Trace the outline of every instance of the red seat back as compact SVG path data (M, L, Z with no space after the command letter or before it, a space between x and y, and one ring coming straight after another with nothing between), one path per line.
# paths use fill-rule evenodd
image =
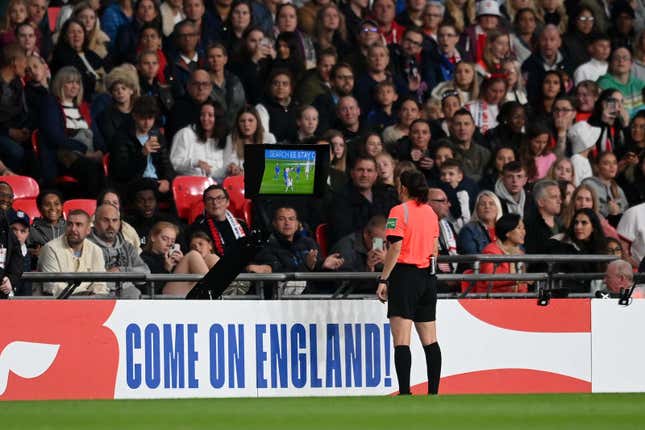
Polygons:
M329 249L328 248L328 236L329 226L326 222L322 224L319 224L316 228L315 233L315 237L316 241L319 245L320 251L323 257L327 257Z
M96 200L92 199L71 199L63 202L63 214L65 219L67 219L71 211L77 209L81 209L87 212L91 216L93 216L96 210Z
M192 205L189 209L188 223L191 224L195 221L198 216L202 215L202 214L204 210L204 204L202 200L198 200L194 205Z
M461 292L465 293L468 289L471 283L476 281L462 281L460 282ZM463 274L473 274L474 270L472 269L468 269L463 272ZM470 291L474 291L476 286L472 286L474 287Z
M8 183L11 187L13 189L14 199L36 198L40 191L39 186L36 180L27 176L13 175L11 176L4 176L0 178L0 181Z
M177 176L172 183L172 190L178 215L181 219L189 219L191 215L191 208L203 200L202 198L204 190L215 183L212 178L199 176Z
M243 217L243 213L245 201L244 190L244 175L239 175L237 176L230 176L224 179L223 186L229 194L230 202L229 209L236 217L241 218Z
M29 216L32 224L34 219L41 216L41 215L37 206L35 198L20 198L22 199L17 199L13 201L12 207L17 211L19 210L25 212Z

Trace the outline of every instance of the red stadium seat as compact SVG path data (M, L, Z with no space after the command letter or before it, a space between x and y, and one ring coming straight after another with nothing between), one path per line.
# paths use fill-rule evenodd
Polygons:
M190 210L188 218L188 223L191 224L195 221L198 216L202 215L202 214L204 210L204 204L202 200L199 200L189 208Z
M318 244L323 258L327 257L329 249L328 248L328 234L329 226L326 222L322 224L320 224L316 227L315 234L315 239Z
M41 216L38 208L36 203L36 199L32 198L24 198L20 199L15 199L12 205L13 209L22 211L26 213L30 218L32 224L34 219Z
M230 176L224 179L223 184L224 189L228 192L230 199L229 209L236 217L241 218L243 217L243 210L245 202L244 189L244 175L239 175L237 176Z
M76 209L81 209L87 212L91 216L93 216L96 210L96 200L92 199L71 199L63 202L63 214L65 219L67 219L70 212Z
M212 178L199 176L177 176L172 183L172 190L178 215L181 219L189 219L191 214L191 209L197 203L202 201L203 191L211 185L215 184Z
M36 198L39 193L39 186L36 180L27 176L13 175L11 176L3 176L0 180L9 184L13 188L14 199Z
M471 282L475 282L473 281L461 281L460 284L461 292L464 293L467 291L470 286ZM475 270L471 269L467 269L462 273L465 274L473 274ZM473 285L473 289L470 291L474 290L475 287Z
M252 224L252 201L249 199L245 199L245 201L243 205L243 218L248 227L251 228Z

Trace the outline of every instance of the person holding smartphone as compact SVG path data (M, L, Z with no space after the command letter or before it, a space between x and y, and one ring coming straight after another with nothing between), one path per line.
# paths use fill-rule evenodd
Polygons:
M343 260L343 265L337 270L341 272L378 272L382 270L385 259L386 251L386 238L385 234L386 218L381 215L376 215L371 218L363 229L342 237L331 249L329 254L339 254ZM354 286L354 292L374 291L374 281L357 282Z
M406 171L401 174L397 186L399 198L402 203L392 208L387 219L386 234L389 245L385 258L384 266L377 288L377 298L383 302L388 301L388 315L394 343L394 361L401 395L411 395L410 388L411 353L409 345L412 326L414 324L425 353L428 383L428 394L438 394L441 370L441 354L436 333L436 259L438 252L439 220L433 209L428 204L428 187L424 175L417 171Z

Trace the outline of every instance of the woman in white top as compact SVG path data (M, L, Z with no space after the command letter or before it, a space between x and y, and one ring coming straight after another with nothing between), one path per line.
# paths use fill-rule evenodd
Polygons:
M169 37L172 33L176 24L183 20L186 16L183 10L183 2L180 0L167 0L162 3L160 7L162 22L162 28L164 36Z
M237 175L241 174L243 170L244 152L244 145L249 144L271 144L276 143L276 139L274 135L265 131L257 111L254 107L247 105L239 111L235 121L235 126L232 131L227 137L224 149L224 163L227 175Z
M224 149L218 131L217 123L222 120L222 111L212 100L207 100L201 105L199 119L196 123L180 129L174 136L170 158L173 167L177 173L182 175L211 177L218 181L227 176L227 170L224 161Z

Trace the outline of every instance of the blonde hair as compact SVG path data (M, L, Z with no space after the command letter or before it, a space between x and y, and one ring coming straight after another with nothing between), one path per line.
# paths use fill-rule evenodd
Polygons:
M154 224L149 233L147 239L146 243L143 248L145 251L152 252L152 237L158 235L165 229L172 229L177 236L179 233L179 228L173 223L164 221L160 221Z
M347 40L346 18L335 3L332 2L320 8L316 14L316 17L314 27L314 37L318 42L321 49L331 47L335 47L332 39L328 40L323 37L325 32L323 25L323 16L328 9L335 9L339 17L339 27L336 31L344 42Z
M107 45L110 39L100 28L100 21L99 16L96 11L91 5L89 1L83 1L75 6L71 15L77 19L79 14L88 9L93 11L96 19L94 27L88 32L86 32L86 37L88 41L88 49L94 52L102 58L106 57L108 53Z
M465 22L467 17L470 23L474 23L476 16L476 11L475 0L467 0L465 5L463 8L455 4L454 0L445 0L445 7L448 14L452 17L454 21L454 25L458 33L462 33L465 29Z
M560 22L557 27L561 35L566 33L567 31L568 22L569 18L565 8L563 0L557 0L559 3L555 10L560 17ZM538 19L543 19L546 13L542 5L543 1L541 0L539 5L537 9L537 15Z
M474 210L470 220L472 222L480 222L479 218L477 214L477 207L483 197L487 197L493 200L494 203L497 210L496 221L500 219L503 214L503 210L499 199L497 195L493 192L489 190L484 190L479 193L476 199L474 206Z
M29 15L28 2L25 0L10 0L5 10L4 22L2 23L2 27L0 31L13 31L16 23L11 23L10 12L11 8L15 6L20 4L24 6L27 14L26 15L27 20L29 19Z
M571 224L574 215L576 211L575 206L575 200L579 193L584 190L588 191L590 193L592 200L592 209L598 216L599 212L599 204L597 194L593 188L587 184L583 183L578 186L573 192L571 196L570 202L562 211L561 215L564 227L568 229Z
M78 82L80 86L79 94L77 96L73 101L75 106L80 106L83 101L83 86L82 77L79 71L74 66L65 66L56 73L51 84L51 93L61 101L63 98L63 85L70 82Z
M571 161L568 157L561 156L556 159L556 160L551 166L548 171L545 177L546 178L554 180L558 180L555 176L555 170L558 165L564 161L568 162L571 167L572 173L572 179L576 178L575 177L575 167Z

